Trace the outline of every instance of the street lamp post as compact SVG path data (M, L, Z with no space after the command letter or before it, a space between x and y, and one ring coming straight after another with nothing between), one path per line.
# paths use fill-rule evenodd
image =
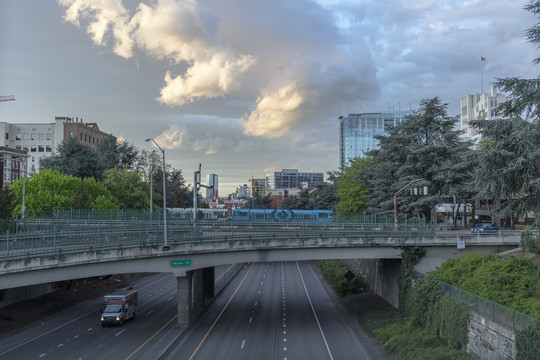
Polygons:
M421 179L417 179L410 182L399 190L394 194L394 230L397 230L398 221L397 220L397 195L405 189L411 185L417 182L425 180L424 178L419 178Z
M154 162L154 158L155 150L153 150L151 154L151 167L150 176L151 180L150 197L150 210L149 208L150 214L150 218L152 218L153 199L153 180Z
M162 153L163 163L163 205L164 227L164 244L162 250L166 251L170 248L167 241L167 226L166 203L166 181L165 158L165 152L156 142L153 138L148 138L144 140L147 142L152 141L159 149Z

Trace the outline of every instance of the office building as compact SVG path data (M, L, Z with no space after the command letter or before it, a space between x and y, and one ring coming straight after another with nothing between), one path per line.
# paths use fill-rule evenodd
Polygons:
M23 177L25 173L26 158L28 157L27 151L15 149L3 146L0 146L0 189L11 186L11 183Z
M406 120L406 116L410 115L412 111L385 111L387 112L369 113L351 114L339 117L340 124L339 133L339 165L342 169L350 165L350 159L357 158L363 158L368 151L374 150L379 148L379 142L374 137L377 135L384 135L389 127L397 125Z
M475 128L470 127L469 122L472 120L489 120L500 119L501 117L496 114L496 107L507 100L505 95L497 93L496 85L492 85L490 93L470 95L460 99L461 112L460 117L461 130L464 131L462 137L474 139L478 137L478 133Z
M98 144L109 138L116 139L114 136L101 131L96 123L83 123L82 119L66 117L56 117L54 123L24 123L12 124L4 122L0 122L0 130L3 135L0 139L0 146L26 151L29 155L28 162L28 173L31 175L39 170L39 159L50 156L56 151L59 144L69 137L76 139L80 143L89 147L93 150L96 150Z
M209 205L213 199L217 197L218 197L218 175L216 174L208 174L207 177L207 184L205 202Z
M269 189L274 189L297 188L303 183L307 183L307 187L311 187L316 186L324 182L324 173L306 172L301 172L297 169L283 169L279 172L267 173L266 176L266 182Z
M253 178L248 180L249 190L249 197L253 197L257 195L264 197L266 194L266 187L267 187L265 178L259 179L255 179Z

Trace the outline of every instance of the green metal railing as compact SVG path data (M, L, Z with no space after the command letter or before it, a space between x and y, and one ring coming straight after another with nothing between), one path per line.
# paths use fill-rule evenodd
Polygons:
M0 235L0 262L7 262L17 259L26 259L40 257L57 257L63 254L140 247L155 247L163 245L164 231L162 213L114 211L105 212L87 211L67 211L45 214L32 214L23 220L7 220L0 223L4 233ZM433 227L418 220L407 219L394 228L393 219L378 217L335 218L333 223L327 221L316 223L310 221L296 222L252 222L228 220L209 220L199 221L196 230L191 219L183 214L167 214L167 232L168 244L172 246L189 243L228 241L259 241L311 239L348 238L385 239L389 237L403 239L414 237L433 237Z

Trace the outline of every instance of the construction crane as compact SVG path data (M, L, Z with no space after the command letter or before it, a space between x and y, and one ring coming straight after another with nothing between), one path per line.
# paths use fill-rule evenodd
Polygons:
M0 102L9 101L15 101L15 96L13 95L9 95L7 96L0 96Z

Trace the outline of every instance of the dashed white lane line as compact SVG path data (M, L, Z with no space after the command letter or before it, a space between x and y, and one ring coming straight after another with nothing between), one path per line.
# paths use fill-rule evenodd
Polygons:
M62 343L58 345L57 346L57 347L61 347L65 345Z
M72 338L76 339L81 335L76 335Z
M171 297L166 300L169 301L173 299L173 297Z
M46 354L47 353L42 353L42 354L38 356L40 358L45 356Z
M124 332L126 329L124 329L119 332L114 335L117 336Z
M88 328L87 331L91 331L92 329L93 328Z
M253 319L253 317L250 317L249 323L251 324Z
M245 344L245 338L242 342L241 349L243 349Z
M152 310L147 313L146 314L147 316L151 314L154 310Z

